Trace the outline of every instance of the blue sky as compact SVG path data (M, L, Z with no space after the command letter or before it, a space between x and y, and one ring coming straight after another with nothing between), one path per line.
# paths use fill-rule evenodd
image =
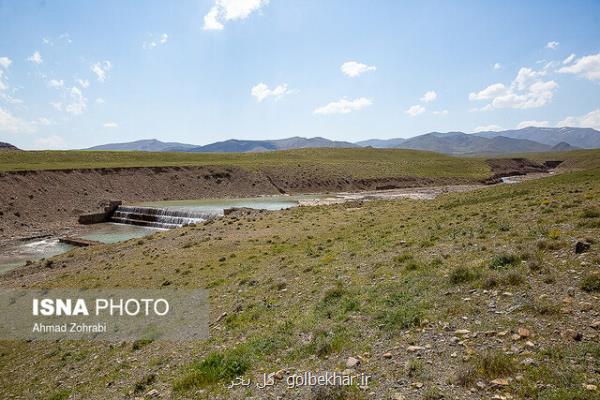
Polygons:
M323 136L331 139L355 141L371 138L408 137L432 131L495 129L512 129L522 125L600 127L600 1L415 1L303 0L91 1L0 1L0 139L26 149L55 148L82 148L102 143L130 141L146 138L201 144L232 138L263 139L297 136Z

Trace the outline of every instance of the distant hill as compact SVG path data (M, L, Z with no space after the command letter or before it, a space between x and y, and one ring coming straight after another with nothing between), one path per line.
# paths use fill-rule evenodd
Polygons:
M305 148L335 148L358 147L360 146L349 142L335 141L319 137L310 138L292 137L292 138L273 140L237 140L233 139L221 142L219 142L180 151L197 152L251 152L294 149Z
M479 132L475 135L488 138L500 136L517 139L523 139L530 140L544 144L554 146L562 142L566 143L572 146L580 148L600 148L600 131L590 128L579 128L567 127L555 128L533 127L528 127L523 129L492 132Z
M320 137L307 138L297 137L275 140L242 140L232 139L200 146L180 143L165 143L155 139L95 146L86 150L108 150L169 152L256 152L308 148L349 148L354 147L401 148L432 151L449 154L489 154L558 151L568 151L580 148L600 148L600 132L590 128L551 128L530 127L522 129L493 132L489 131L470 134L462 132L433 132L409 138L373 139L352 143L345 141L335 141Z
M573 146L565 142L561 142L552 147L552 151L570 151L580 149L580 148Z
M174 142L164 142L154 139L148 139L144 140L140 140L131 142L105 144L91 147L84 150L95 150L118 151L144 151L155 152L170 151L175 148L181 151L186 151L182 149L186 149L197 147L193 145Z
M383 139L385 140L377 139L373 139L356 142L357 145L364 147L370 146L376 148L391 148L398 147L408 139L402 138L396 138L392 139Z
M9 143L4 142L0 142L0 151L11 150L20 150L15 146Z
M514 139L500 136L491 138L482 137L472 134L468 134L461 132L451 132L445 133L433 132L408 139L399 146L399 148L432 151L450 154L474 154L497 153L534 152L551 151L551 146L528 140Z

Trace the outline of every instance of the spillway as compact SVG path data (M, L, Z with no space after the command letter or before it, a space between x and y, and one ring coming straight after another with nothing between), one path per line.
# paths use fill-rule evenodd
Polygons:
M110 218L110 222L133 225L143 226L157 228L170 229L179 227L204 221L215 216L208 213L153 207L118 206Z

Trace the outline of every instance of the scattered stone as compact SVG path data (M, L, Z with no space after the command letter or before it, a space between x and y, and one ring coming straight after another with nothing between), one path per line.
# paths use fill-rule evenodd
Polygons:
M508 386L510 383L508 379L500 378L498 378L493 380L489 383L496 385L503 386Z
M524 328L520 328L518 329L518 333L521 339L522 338L528 338L530 335L530 331L528 329Z
M591 327L595 329L600 329L600 320L596 320L592 322L590 326Z
M457 352L453 352L453 354L452 352L450 356L453 358L456 358L458 356Z
M535 346L535 344L531 341L526 341L525 344L526 347L530 348L534 348Z
M525 366L537 365L534 359L532 358L525 358L525 359L521 361L521 364Z
M518 334L513 334L512 336L511 334L511 339L515 341L520 339L522 337Z
M455 335L459 336L463 336L469 334L470 332L469 330L465 329L460 329L455 331Z
M346 367L349 368L355 368L360 364L360 360L358 359L353 357L349 357L346 362Z
M423 383L419 382L415 382L411 384L413 386L419 389L423 387L424 385Z
M581 310L585 312L593 310L594 307L592 303L588 302L581 302L580 304Z
M146 396L151 397L156 397L160 394L159 393L157 389L153 389L149 391L146 394Z
M565 339L570 339L576 341L581 341L583 337L583 334L572 329L567 329L561 332L561 336Z
M420 346L408 346L407 349L408 352L415 352L420 351L425 349L424 347Z
M391 359L392 357L392 353L388 352L387 352L383 354L383 358L387 359Z
M590 243L581 241L577 241L575 247L575 253L577 254L581 254L586 252L590 249L591 245Z
M597 391L598 387L596 385L592 384L583 384L583 386L586 390L593 391Z
M223 312L217 319L215 322L217 323L224 319L228 315L227 312Z

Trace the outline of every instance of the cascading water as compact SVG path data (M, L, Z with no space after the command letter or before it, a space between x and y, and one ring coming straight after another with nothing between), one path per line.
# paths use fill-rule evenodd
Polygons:
M215 216L210 214L190 211L150 207L119 206L114 212L109 220L112 222L133 225L167 229L175 228L203 221Z

